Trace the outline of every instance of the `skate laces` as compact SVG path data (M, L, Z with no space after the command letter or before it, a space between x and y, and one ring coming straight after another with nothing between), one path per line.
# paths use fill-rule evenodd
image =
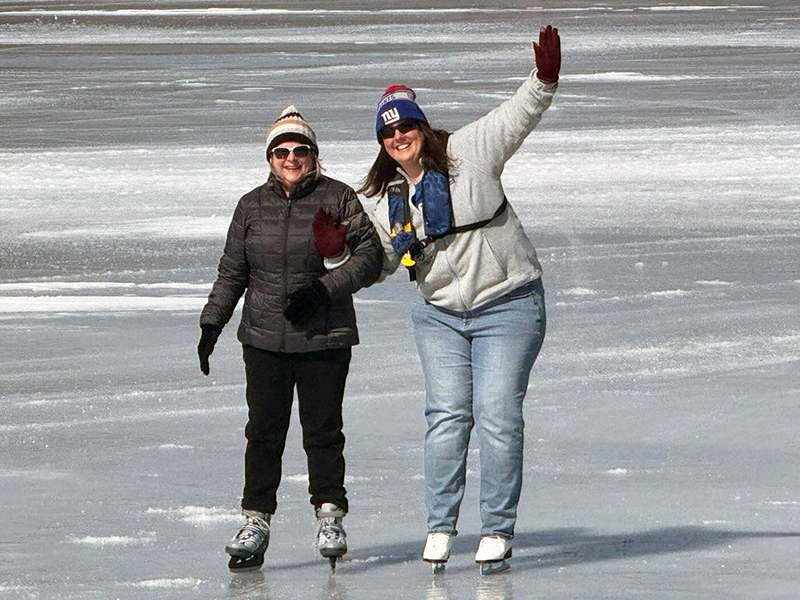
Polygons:
M345 533L342 524L342 517L346 514L343 509L332 503L323 503L316 512L318 524L318 529L317 536L327 542L336 541L345 537Z
M245 524L241 528L235 538L241 541L246 541L254 539L265 538L269 529L269 525L263 520L256 517L250 517L248 516Z
M328 541L337 539L345 535L342 525L335 522L334 518L330 517L326 517L318 519L319 522L318 537L322 537Z
M510 546L506 539L500 536L494 535L481 537L478 549L476 553L479 556L492 556L504 554Z
M450 535L446 533L439 532L435 532L430 534L429 543L431 550L437 553L443 553L448 550L448 546L450 539Z

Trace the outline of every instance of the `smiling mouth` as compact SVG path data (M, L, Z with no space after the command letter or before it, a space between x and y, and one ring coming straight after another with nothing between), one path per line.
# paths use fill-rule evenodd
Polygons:
M412 145L409 143L405 143L397 146L394 148L398 151L401 151L406 149Z

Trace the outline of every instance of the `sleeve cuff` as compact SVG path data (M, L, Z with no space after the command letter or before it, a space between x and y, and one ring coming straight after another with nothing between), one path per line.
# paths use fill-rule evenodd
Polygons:
M558 80L554 82L550 83L546 83L539 79L537 74L537 70L535 68L530 72L529 77L533 84L540 86L547 92L553 92L557 89L558 85Z
M323 263L326 269L330 271L342 266L350 259L351 253L349 247L345 244L345 250L341 256L333 258L323 258Z

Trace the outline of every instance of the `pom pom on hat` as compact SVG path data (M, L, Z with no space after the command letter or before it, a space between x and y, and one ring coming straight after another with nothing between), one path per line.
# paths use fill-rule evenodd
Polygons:
M393 84L386 88L378 104L376 120L376 134L384 126L393 124L406 119L412 119L428 124L428 120L416 102L416 94L413 89L401 84ZM379 134L378 141L381 142Z
M313 151L318 155L318 148L315 133L299 112L295 105L289 105L283 111L266 133L266 139L267 153L269 154L273 148L283 141L293 140L305 143L312 147Z

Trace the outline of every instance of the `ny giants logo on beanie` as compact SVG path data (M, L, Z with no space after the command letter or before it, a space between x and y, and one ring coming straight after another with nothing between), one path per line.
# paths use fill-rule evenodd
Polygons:
M394 84L386 88L378 104L376 122L376 134L383 127L407 119L411 119L427 123L427 119L416 102L416 94L413 89L401 84Z

